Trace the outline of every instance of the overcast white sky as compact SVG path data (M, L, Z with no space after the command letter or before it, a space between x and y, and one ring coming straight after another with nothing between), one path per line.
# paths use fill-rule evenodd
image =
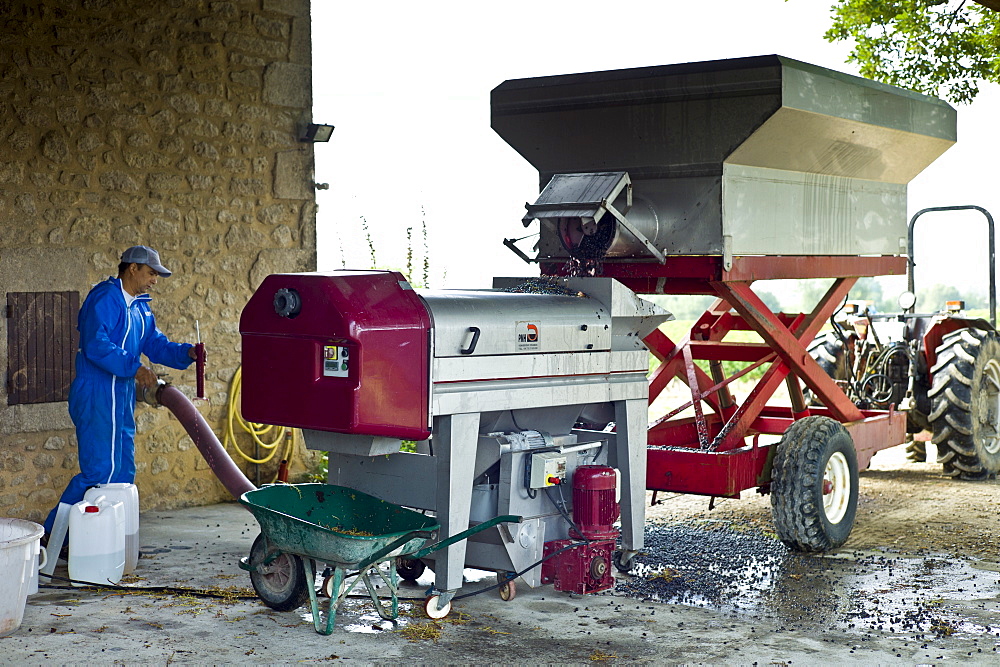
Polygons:
M424 214L429 228L431 287L487 287L494 275L537 275L537 268L524 264L502 245L502 238L526 234L520 223L524 203L537 195L537 172L490 129L489 91L507 79L768 54L777 54L853 74L858 72L845 62L849 47L826 42L822 36L829 24L829 3L821 0L705 0L695 3L635 0L626 3L550 0L511 0L501 3L435 1L346 3L321 0L313 3L314 120L337 126L330 143L316 145L316 181L330 183L330 190L318 192L319 269L368 268L372 262L359 217L367 219L379 267L406 267L406 227L414 226L416 251L422 253L419 229ZM1000 86L990 85L973 105L959 107L959 142L909 184L910 212L931 206L978 204L1000 218L1000 191L995 160L1000 151L996 120L1000 115ZM917 226L918 287L938 282L967 288L986 287L986 225L980 213L930 214Z

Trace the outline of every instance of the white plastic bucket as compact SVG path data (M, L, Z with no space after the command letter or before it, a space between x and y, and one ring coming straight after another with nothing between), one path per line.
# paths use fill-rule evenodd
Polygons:
M125 550L126 554L124 574L130 574L135 570L138 560L139 500L137 486L131 483L113 483L99 485L89 489L85 493L84 500L92 502L98 497L103 496L110 502L122 501L124 505L125 519Z
M70 543L68 567L70 579L75 581L103 584L117 584L123 575L125 563L125 518L124 505L121 501L109 502L103 495L91 502L84 500L74 505L70 513L69 526ZM74 583L84 587L87 583Z
M46 564L46 549L40 545L40 540L33 543L32 554L30 558L29 571L29 580L27 594L30 596L38 593L39 577L40 568Z
M39 551L39 542L45 530L38 524L20 519L2 518L0 522L0 637L9 634L17 630L21 624L32 577L37 577L37 555Z

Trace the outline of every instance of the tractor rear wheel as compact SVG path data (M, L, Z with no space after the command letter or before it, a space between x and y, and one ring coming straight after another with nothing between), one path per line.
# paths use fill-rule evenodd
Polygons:
M810 416L795 422L787 429L778 445L773 464L771 490L772 515L779 538L791 549L808 552L825 551L839 547L847 540L855 520L858 497L858 466L853 440L842 424L826 416Z
M931 370L932 384L929 394L933 406L929 419L933 428L933 443L938 447L938 461L943 464L944 474L967 480L981 480L995 477L1000 470L1000 337L994 332L970 328L965 328L946 335L937 351L937 363Z

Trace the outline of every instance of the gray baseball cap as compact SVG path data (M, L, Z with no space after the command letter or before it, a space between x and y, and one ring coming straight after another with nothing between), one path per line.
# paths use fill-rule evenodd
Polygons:
M140 245L131 247L124 251L121 257L122 262L142 264L148 265L162 277L168 277L173 273L160 263L160 258L157 251L146 246Z

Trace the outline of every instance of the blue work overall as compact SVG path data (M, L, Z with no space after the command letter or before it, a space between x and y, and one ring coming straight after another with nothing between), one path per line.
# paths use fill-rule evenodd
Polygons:
M71 479L57 506L45 521L45 532L51 532L56 513L61 505L70 506L82 500L87 488L106 483L133 483L135 477L134 444L135 375L141 365L141 355L145 355L150 361L178 369L188 368L192 361L188 352L192 345L171 342L156 326L148 294L140 294L127 306L119 278L110 277L92 288L79 312L80 347L76 357L76 374L69 393L69 411L77 432L80 473Z

